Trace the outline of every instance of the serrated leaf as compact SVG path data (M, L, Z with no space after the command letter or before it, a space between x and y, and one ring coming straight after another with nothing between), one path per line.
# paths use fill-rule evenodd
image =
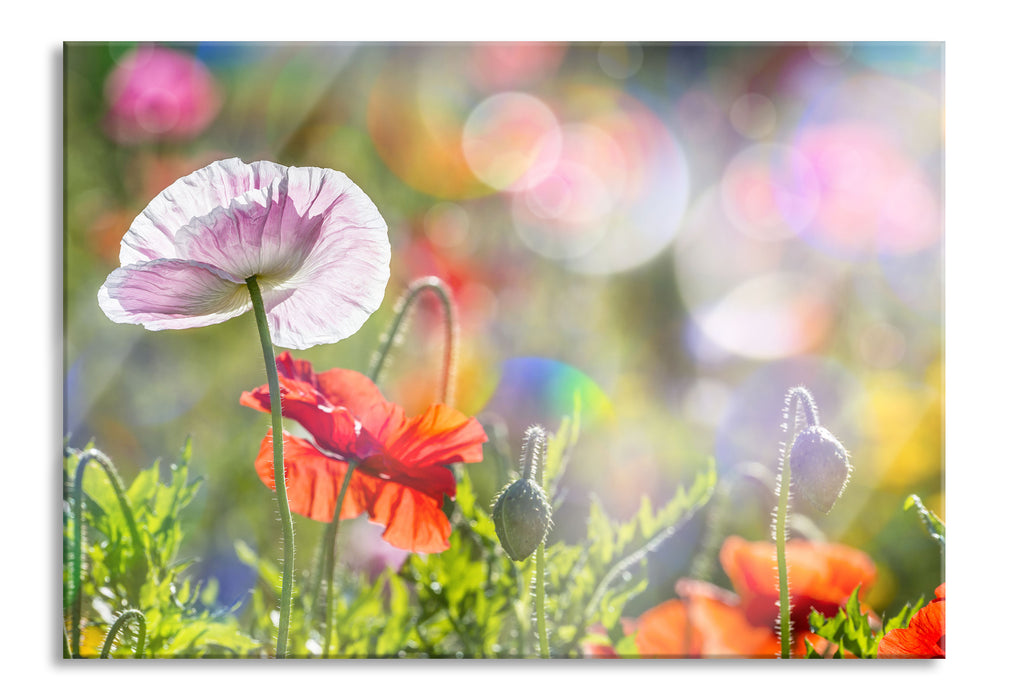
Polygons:
M909 626L911 617L925 605L926 601L924 597L920 597L915 603L906 605L892 618L884 623L883 628L883 634L887 633L895 629L904 629Z
M846 651L859 658L874 658L877 643L878 643L867 613L863 613L858 596L860 587L856 587L849 597L845 605L834 617L827 619L820 613L816 611L811 612L808 619L811 631L838 646L836 658L843 658Z
M925 507L920 498L915 494L911 494L906 499L904 505L904 511L915 509L928 532L931 537L939 542L943 548L945 545L945 524L931 511Z
M572 416L564 416L556 433L549 436L548 447L545 461L543 467L543 484L548 493L555 493L557 485L564 473L572 451L577 443L580 427L581 396L579 392L575 392L573 399L573 407Z

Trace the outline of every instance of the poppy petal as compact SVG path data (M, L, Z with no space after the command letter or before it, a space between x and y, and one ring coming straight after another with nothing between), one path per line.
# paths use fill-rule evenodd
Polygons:
M120 261L122 265L164 258L177 258L175 239L177 232L190 223L194 212L210 212L219 207L227 209L234 199L251 190L258 190L284 175L286 167L266 161L262 161L246 164L237 157L215 162L178 180L155 197L134 221L121 243Z
M334 457L353 457L357 438L355 420L349 412L342 408L330 406L306 383L280 378L282 415L296 421L304 427L314 439L318 446ZM250 392L244 392L240 397L240 403L266 413L271 413L271 401L268 386L264 385Z
M99 305L109 318L118 323L142 324L147 330L181 329L212 325L240 315L252 307L245 281L233 277L224 271L205 264L182 260L161 259L126 265L113 271L98 292Z
M292 512L322 522L330 522L333 516L340 487L346 474L347 464L324 455L310 442L284 433L284 460L288 499ZM372 488L362 488L364 476L355 472L348 487L340 515L341 519L356 517L367 509ZM260 450L255 462L257 474L266 486L275 491L273 460L273 433L271 428L261 443Z
M395 481L375 480L376 484L369 510L370 521L387 526L382 536L387 542L399 548L422 553L436 553L448 549L451 527L448 518L442 510L443 499L433 497Z
M792 540L786 544L790 596L793 608L792 621L797 631L802 631L807 623L809 612L814 609L829 617L834 615L858 586L862 592L875 581L876 571L871 559L863 552L844 545L803 540ZM730 536L725 540L720 553L722 566L740 597L748 618L753 625L773 626L778 617L778 576L776 556L776 545L772 542L749 542L737 536Z
M360 421L363 427L377 437L381 436L383 426L390 421L390 416L396 416L391 422L397 425L404 419L402 410L395 404L386 400L377 386L366 375L347 369L336 368L313 375L311 380L329 403L335 406L344 406Z
M913 615L907 628L892 630L884 635L879 644L877 652L877 658L945 658L945 599L932 601ZM945 586L941 586L943 594Z
M488 438L479 422L444 404L431 405L422 415L406 421L394 434L391 430L379 436L391 455L401 462L421 469L432 466L460 462L480 462L483 454L482 445Z
M686 604L683 600L673 599L660 604L639 616L635 641L640 657L672 657L699 656L701 649L701 640L692 628L689 620Z

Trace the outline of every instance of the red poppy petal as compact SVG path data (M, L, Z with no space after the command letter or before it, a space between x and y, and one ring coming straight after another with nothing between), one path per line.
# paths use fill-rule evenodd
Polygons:
M587 658L598 658L615 659L619 657L612 645L594 642L590 642L582 644L582 653Z
M780 654L780 642L772 629L765 627L757 627L750 624L741 608L727 605L722 601L712 598L700 597L690 601L689 610L692 625L697 629L702 631L702 654L706 657L739 657L772 658Z
M281 375L280 380L282 415L297 422L309 432L321 448L335 454L351 456L357 438L354 417L344 408L331 406L309 383ZM271 401L268 386L264 385L249 392L243 392L240 398L240 404L268 413L271 413Z
M639 654L644 657L672 657L695 656L700 653L700 638L691 627L687 612L686 604L683 600L673 599L660 604L639 616L635 641Z
M396 482L376 480L369 512L370 521L387 526L382 537L395 547L415 552L434 553L446 550L451 529L450 523L442 510L442 499L430 496Z
M292 512L322 522L330 522L333 516L339 489L343 482L347 467L346 463L328 457L307 441L284 433L284 460L288 499ZM341 510L340 519L354 518L366 510L368 489L362 488L365 478L356 472L352 477ZM266 486L275 490L273 462L273 433L270 429L261 443L255 463L257 473Z
M878 658L945 658L945 600L938 600L930 603L913 615L907 628L893 630L885 635L880 641L877 653Z
M473 463L483 461L482 445L488 439L480 422L444 404L436 404L431 406L422 414L405 422L396 434L386 433L380 436L390 455L404 464L420 469L457 462Z
M345 406L362 424L369 431L378 436L374 421L376 417L380 420L397 409L402 410L395 404L386 400L379 389L367 376L349 369L336 368L314 375L319 392L334 406Z
M870 558L864 552L839 544L795 540L786 545L790 594L793 606L792 621L800 632L812 607L827 616L833 616L858 585L863 592L875 581L875 568ZM725 539L720 555L723 568L739 594L751 623L766 626L772 625L778 616L778 582L776 546L773 542L748 542L737 536L731 536Z

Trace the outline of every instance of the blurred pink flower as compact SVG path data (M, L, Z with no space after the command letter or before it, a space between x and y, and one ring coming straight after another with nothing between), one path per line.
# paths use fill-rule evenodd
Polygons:
M192 138L205 129L216 115L221 103L217 86L211 74L201 62L187 53L156 46L140 46L125 56L109 76L104 87L109 108L105 120L105 130L114 141L127 144L155 140L176 140Z
M98 293L99 306L113 322L141 324L149 330L177 329L212 325L237 316L252 308L246 279L255 275L261 289L273 341L284 348L301 349L341 340L355 333L381 303L389 277L390 248L386 223L368 196L342 173L317 167L285 167L265 160L248 164L235 157L213 163L173 183L153 199L135 220L120 244L120 267L110 274Z
M350 530L343 546L343 561L352 570L367 573L373 581L387 568L398 571L409 556L410 552L392 545L382 537L384 528L379 524L372 523L365 519L356 519L349 522Z

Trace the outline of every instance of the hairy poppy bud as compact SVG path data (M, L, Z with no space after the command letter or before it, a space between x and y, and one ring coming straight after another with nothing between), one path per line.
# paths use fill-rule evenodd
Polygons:
M837 438L826 429L818 425L805 428L799 433L792 444L790 455L790 462L793 480L799 492L821 511L829 512L845 487L850 474L851 468L846 450Z
M543 489L533 480L521 477L508 486L498 497L493 508L493 519L498 537L505 551L512 560L523 561L532 554L543 540L551 524L551 506Z

